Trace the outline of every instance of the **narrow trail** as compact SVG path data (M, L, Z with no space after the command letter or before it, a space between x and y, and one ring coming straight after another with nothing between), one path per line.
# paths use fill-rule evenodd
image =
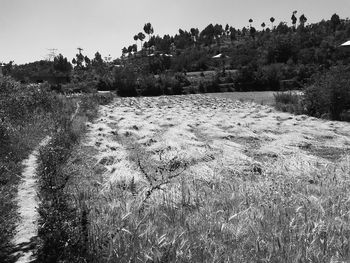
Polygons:
M36 149L29 155L29 157L22 162L24 168L21 182L18 188L18 192L16 200L18 204L18 211L20 218L20 220L16 228L16 233L12 241L16 249L14 256L18 256L17 263L26 263L32 261L33 252L33 240L37 235L38 228L37 227L39 216L37 209L39 205L39 201L37 195L37 178L36 174L38 153L40 148L46 146L50 140L49 135L43 139Z
M39 202L37 194L38 190L36 170L38 165L37 160L40 148L45 147L51 139L51 137L47 135L40 143L29 156L29 157L22 162L24 169L22 173L22 179L18 189L16 201L18 205L18 212L20 219L16 228L16 233L12 241L15 248L14 257L17 257L16 263L27 263L35 261L34 255L35 249L35 239L38 234L38 222L39 216L37 208L39 207ZM70 118L70 122L75 118L79 111L80 107L80 102L77 102L75 111Z

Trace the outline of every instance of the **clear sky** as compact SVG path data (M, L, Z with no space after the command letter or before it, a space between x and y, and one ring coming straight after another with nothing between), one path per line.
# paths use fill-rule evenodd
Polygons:
M350 17L350 0L295 0L291 1L279 0L142 0L0 0L0 62L6 62L13 60L18 64L46 58L50 48L58 49L57 53L61 53L71 60L77 52L76 48L80 46L84 49L83 53L91 58L97 50L105 57L109 54L114 58L120 57L122 47L134 44L133 36L143 30L144 23L149 22L153 25L155 33L161 35L168 34L173 35L177 33L179 28L188 30L192 27L197 27L201 30L210 23L226 24L238 28L249 25L248 21L251 17L254 21L253 25L258 29L263 21L270 26L269 18L273 16L276 20L275 24L284 21L290 23L290 18L293 11L298 10L297 17L304 13L309 22L318 22L323 19L329 19L335 12L342 18Z

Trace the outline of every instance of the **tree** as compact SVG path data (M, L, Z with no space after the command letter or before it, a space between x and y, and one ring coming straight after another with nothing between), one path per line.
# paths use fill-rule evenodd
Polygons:
M298 11L294 11L291 18L294 29L296 28L297 19L295 15L297 12Z
M253 21L254 20L250 18L249 20L250 26L251 29L251 24Z
M255 37L256 29L254 27L250 27L250 34L253 39L255 39Z
M105 64L100 53L96 51L94 59L92 59L91 64L94 69L99 75L103 75L105 72L106 65Z
M101 55L98 51L97 53L96 51L94 59L92 61L92 65L94 66L101 65L103 64L103 60Z
M76 68L81 69L83 68L84 58L85 58L84 55L82 55L81 51L83 50L80 48L78 48L79 52L80 53L76 54L76 58L75 62L77 63L75 63L72 61L73 64L76 64Z
M237 32L235 28L231 27L230 28L230 38L232 43L235 39L236 41L236 34Z
M145 27L143 28L145 33L149 36L149 40L150 40L150 36L154 33L154 30L151 24L152 23L147 23L143 26ZM150 44L149 46L149 54L150 52Z
M122 52L122 56L126 56L124 55L128 53L128 49L125 47L123 47Z
M134 35L133 39L135 40L135 44L137 45L137 42L139 38L138 35Z
M197 41L199 32L198 28L191 28L190 30L192 38L193 38L194 46L196 42Z
M53 66L56 71L61 71L59 72L67 73L71 71L72 67L72 65L68 62L67 58L63 57L62 53L61 55L60 53L59 55L55 57L53 62Z
M227 24L226 23L225 30L225 34L228 35L229 33L230 26Z
M84 58L85 66L88 67L90 66L91 62L91 61L86 55Z
M264 22L261 24L261 27L263 28L263 32L266 25Z
M273 29L273 24L275 20L275 18L273 17L270 18L271 25L271 29Z
M214 37L214 28L213 24L209 24L208 26L201 31L200 36L202 40L203 40L206 45L211 45L213 41Z
M331 18L331 23L333 31L334 32L335 32L337 27L340 23L340 19L338 15L337 14L333 14Z
M6 76L11 74L14 67L14 61L11 61L7 63L3 63L2 70L3 75L5 75Z
M307 20L307 19L303 13L299 18L299 19L300 24L303 28L305 24Z
M145 40L145 35L141 32L139 32L138 35L138 39L139 39L141 43L141 47L140 50L142 50L142 45L144 38Z
M129 45L131 46L128 46L127 52L128 52L130 56L131 54L132 53L134 49L134 45Z
M215 24L215 26L213 28L213 36L216 40L218 45L220 45L220 39L223 34L224 30L221 24Z

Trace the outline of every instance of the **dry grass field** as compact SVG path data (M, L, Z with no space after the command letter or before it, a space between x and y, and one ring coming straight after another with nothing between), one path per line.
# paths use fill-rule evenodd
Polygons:
M271 91L261 91L259 92L232 92L212 93L208 93L207 95L214 98L221 98L233 100L238 100L242 102L253 102L257 104L267 105L271 105L275 104L275 100L274 96L275 92Z
M350 124L323 120L301 115L278 112L269 106L213 95L190 95L135 98L117 98L110 104L99 107L99 117L93 122L87 124L88 132L81 145L76 148L65 168L72 176L66 192L72 196L72 204L82 216L84 239L91 262L317 262L344 261L350 258Z

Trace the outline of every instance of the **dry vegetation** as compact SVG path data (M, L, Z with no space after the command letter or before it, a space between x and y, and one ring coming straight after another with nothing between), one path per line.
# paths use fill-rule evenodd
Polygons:
M297 116L278 112L267 106L199 95L151 98L116 98L113 103L100 107L100 116L88 125L88 133L79 146L75 147L66 164L59 169L61 174L69 179L63 190L67 199L67 208L74 216L65 223L66 235L59 258L70 258L70 261L110 262L324 262L348 260L350 256L349 199L350 182L349 178L350 124L327 121L301 115Z

